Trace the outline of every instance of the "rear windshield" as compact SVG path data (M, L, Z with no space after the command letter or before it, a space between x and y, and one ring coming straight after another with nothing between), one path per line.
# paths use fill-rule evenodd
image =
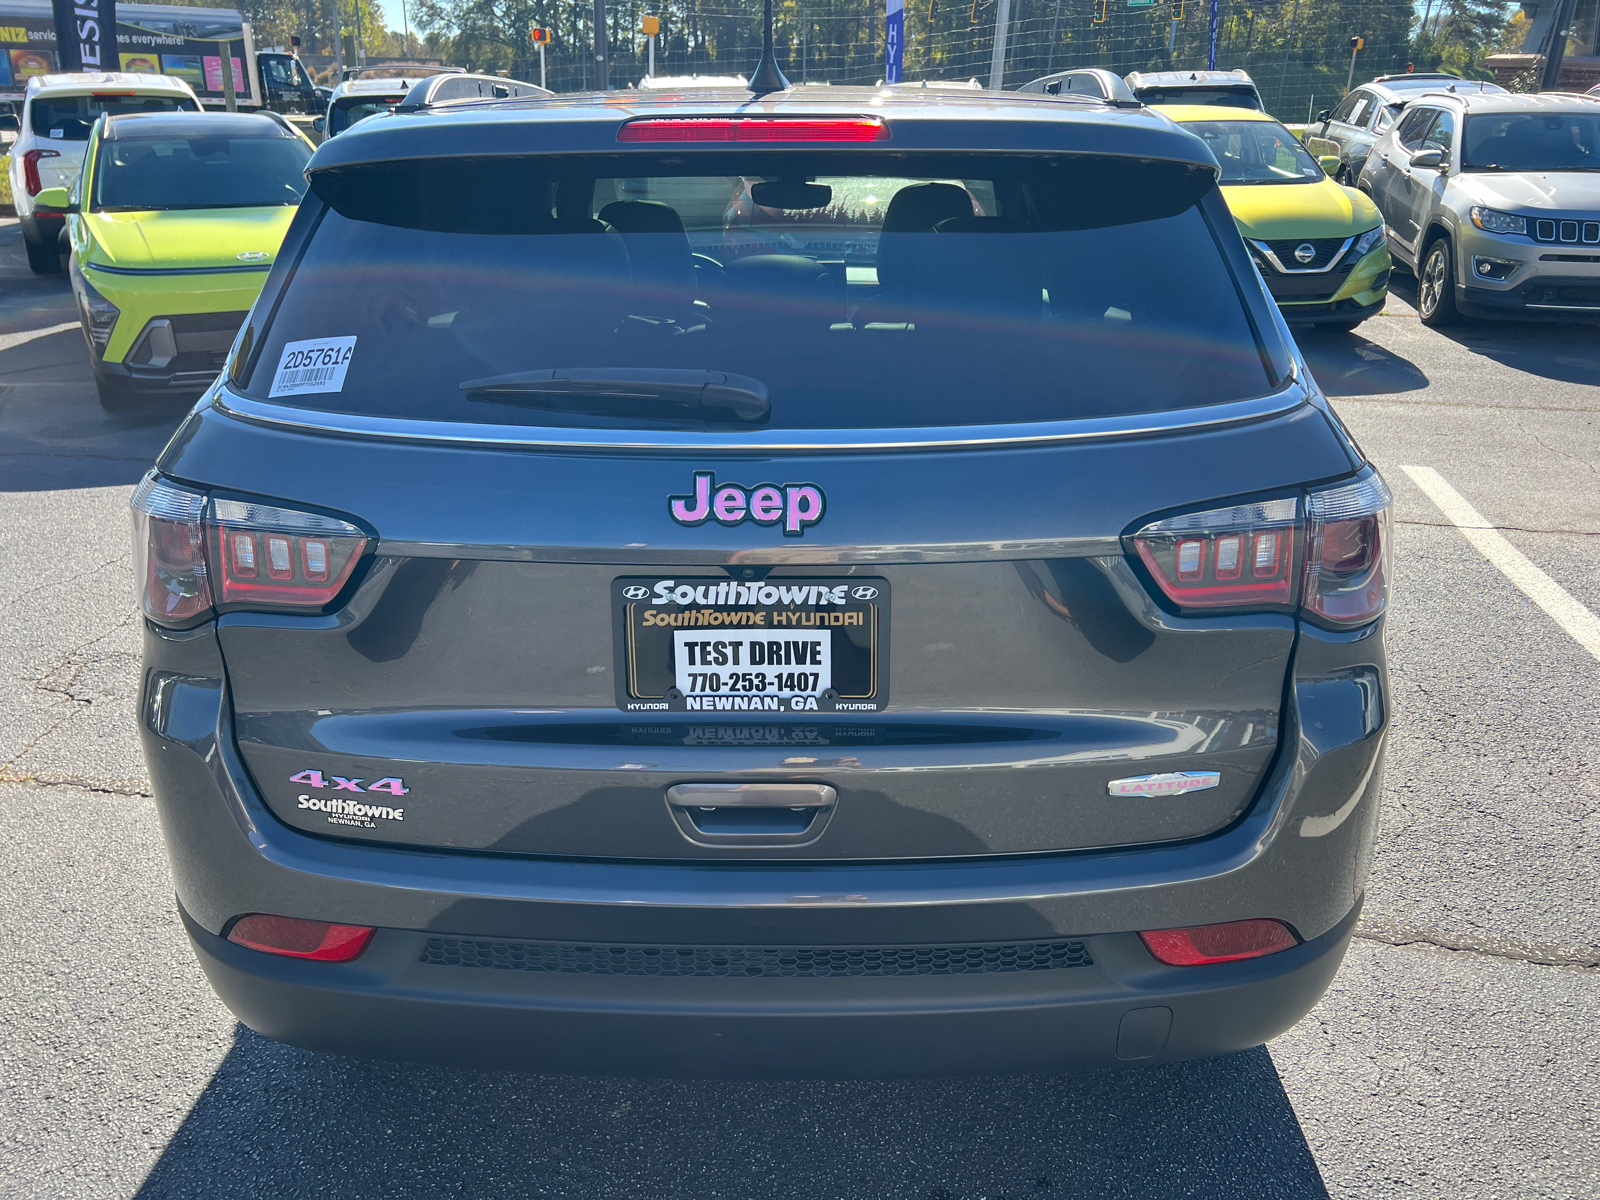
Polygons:
M1150 105L1197 105L1241 108L1260 111L1262 106L1254 91L1248 88L1163 87L1143 87L1136 92L1139 99Z
M364 118L381 113L391 112L398 105L404 101L404 93L398 93L388 96L372 96L357 98L342 98L333 105L329 120L328 136L343 132Z
M302 139L270 132L264 136L212 135L118 138L101 142L94 184L96 211L135 211L297 205L306 187L303 172L311 153Z
M36 137L72 141L87 141L95 121L103 114L117 116L136 113L187 111L198 111L198 104L188 97L172 96L102 96L82 95L36 98L31 102L30 117L32 130Z
M1206 405L1261 395L1272 387L1265 358L1200 199L1215 190L1211 168L1047 157L705 152L672 156L428 164L398 164L316 176L312 187L329 202L241 385L248 396L337 411L462 422L629 428L851 428L1039 421Z

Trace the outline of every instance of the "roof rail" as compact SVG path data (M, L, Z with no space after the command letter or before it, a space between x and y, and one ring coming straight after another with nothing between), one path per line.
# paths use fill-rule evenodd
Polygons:
M411 113L440 104L472 100L532 99L555 96L553 91L533 84L497 76L456 72L428 77L413 85L402 103L393 110L397 113Z

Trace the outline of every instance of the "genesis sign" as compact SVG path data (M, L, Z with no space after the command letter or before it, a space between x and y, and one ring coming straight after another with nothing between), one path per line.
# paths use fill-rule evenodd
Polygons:
M115 71L120 69L116 32L116 0L97 0L93 3L75 3L71 0L52 0L52 12L56 30L59 70L64 72L87 71Z

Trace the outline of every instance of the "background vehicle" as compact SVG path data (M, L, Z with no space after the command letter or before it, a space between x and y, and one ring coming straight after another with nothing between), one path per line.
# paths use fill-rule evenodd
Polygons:
M289 113L322 114L331 90L317 86L296 56L282 52L261 52L256 55L256 62L267 106L274 111Z
M1124 80L1112 72L1097 68L1084 68L1058 72L1035 79L1017 88L1018 92L1054 95L1085 95L1101 99L1133 102L1136 98Z
M36 210L35 197L45 188L71 187L79 173L92 129L100 115L142 112L199 111L200 106L192 90L182 80L160 75L89 72L38 76L28 82L19 129L10 151L9 178L30 268L38 275L60 271L62 219Z
M251 27L238 10L163 4L117 3L118 66L122 73L162 74L187 84L204 107L221 109L227 103L218 41L230 42L236 102L243 109L263 105ZM56 52L56 33L50 4L37 0L0 0L0 57L11 69L0 71L0 100L22 101L29 80L39 75L58 73L61 62Z
M371 77L369 67L362 75L340 84L330 102L326 119L314 122L315 129L331 137L348 129L360 120L377 113L395 111L410 112L430 106L468 100L544 97L555 95L547 89L532 84L501 77L453 71L441 74L431 70L419 78L412 74L390 77Z
M1408 104L1400 121L1372 150L1358 183L1383 213L1394 258L1417 274L1420 318L1427 324L1452 324L1461 314L1570 320L1584 316L1600 317L1600 103L1571 95L1472 95L1429 93Z
M1453 89L1461 93L1483 93L1504 94L1506 90L1492 83L1465 80L1443 73L1417 73L1393 76L1381 76L1355 89L1334 109L1321 111L1314 122L1306 127L1305 141L1314 156L1337 155L1341 163L1335 176L1339 183L1354 187L1372 145L1391 128L1406 103L1422 92Z
M1221 164L1222 193L1268 287L1287 321L1349 330L1383 309L1391 265L1381 219L1369 197L1333 181L1288 130L1266 114L1221 107L1163 106L1159 110L1203 139Z
M60 188L40 192L40 202L68 210L72 284L102 406L116 409L143 395L195 395L214 379L246 313L259 293L304 188L303 171L311 145L278 114L172 114L109 116L95 124L84 168L72 193Z
M1027 96L834 88L765 94L597 95L381 115L318 147L306 197L225 379L192 413L135 499L147 628L142 731L187 929L217 993L252 1027L303 1046L498 1066L643 1074L909 1074L1054 1069L1213 1054L1270 1038L1312 1007L1336 968L1357 917L1376 812L1385 721L1386 491L1316 394L1236 234L1203 143L1154 112ZM712 629L789 629L796 646L689 670ZM731 225L715 203L744 188L782 226Z
M1148 105L1177 104L1232 107L1262 111L1266 108L1250 75L1242 70L1218 71L1134 72L1124 77L1135 97Z

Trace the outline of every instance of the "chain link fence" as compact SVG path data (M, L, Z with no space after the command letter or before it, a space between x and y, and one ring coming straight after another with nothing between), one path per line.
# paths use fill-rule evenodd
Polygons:
M1351 67L1350 38L1365 39L1355 63L1355 81L1407 70L1415 12L1408 0L1273 0L1267 3L1218 0L1215 66L1248 70L1275 116L1296 122L1342 98ZM1140 3L1127 0L1012 0L1003 87L1013 88L1050 72L1096 65L1116 72L1205 69L1208 57L1211 15L1207 0ZM648 6L641 0L627 0L609 8L611 86L633 85L646 71L646 42L634 33L647 11L660 17L655 67L659 75L751 75L762 48L760 6L714 2ZM776 6L775 41L779 64L793 83L870 85L883 79L885 22L881 0L872 6L842 0L785 0ZM909 0L905 14L904 80L989 80L999 0ZM552 14L556 42L547 52L548 84L557 91L581 91L594 85L591 6L581 3ZM510 61L512 75L537 82L540 62L534 53Z

